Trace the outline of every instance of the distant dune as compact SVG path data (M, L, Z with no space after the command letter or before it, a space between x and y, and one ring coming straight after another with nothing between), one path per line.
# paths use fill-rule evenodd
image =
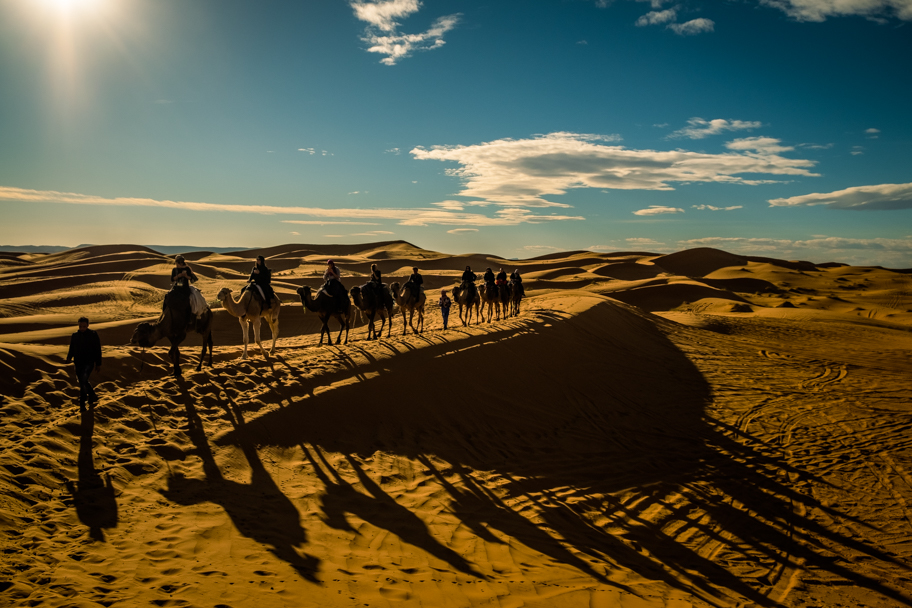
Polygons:
M192 333L182 345L184 380L171 377L167 340L147 350L127 345L138 323L159 319L176 251L131 245L94 245L59 251L0 252L0 488L0 605L19 606L645 606L911 606L912 409L912 271L738 255L707 247L671 253L570 251L513 261L482 253L448 254L391 241L349 245L288 244L251 250L184 250L213 312L214 365L194 371L202 339ZM350 333L348 344L317 347L321 322L299 302L298 286L320 287L327 258L336 260L347 288L365 283L375 262L388 282L404 281L414 265L424 274L428 298L424 333L403 335L403 315L396 309L391 333L367 342L363 318ZM454 305L446 332L436 303L439 290L454 288L467 264L480 276L486 267L522 272L527 293L519 315L464 326ZM240 323L216 299L224 286L238 295L258 254L266 257L282 304L276 356L266 358L255 344L244 361ZM63 364L69 339L81 314L89 316L104 345L104 364L94 377L101 404L80 415L72 367Z

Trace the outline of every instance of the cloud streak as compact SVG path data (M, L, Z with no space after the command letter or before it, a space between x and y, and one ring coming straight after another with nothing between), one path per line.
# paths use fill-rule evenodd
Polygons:
M850 16L863 16L873 18L895 17L905 21L912 21L912 3L908 0L760 0L760 4L776 8L784 12L791 17L799 21L823 22L829 17Z
M912 183L904 184L886 184L852 187L828 193L815 193L785 198L773 199L769 201L771 206L784 206L788 207L803 206L822 206L837 209L895 210L912 208Z
M336 220L353 219L393 220L404 226L454 225L473 226L507 226L555 221L584 220L581 216L550 214L535 214L527 209L514 208L500 209L490 216L478 213L467 213L435 208L352 208L288 207L264 205L234 205L122 197L112 198L65 192L32 190L9 187L0 187L0 201L28 203L55 203L85 205L129 207L146 207L187 211L255 214L264 215L302 215ZM289 223L303 223L303 221L282 220ZM344 221L326 223L353 223Z
M678 138L701 139L727 131L748 130L762 127L762 123L757 121L748 121L719 119L705 120L699 117L693 117L688 120L688 126L669 134L668 138Z
M672 190L675 183L715 182L754 185L771 181L744 178L745 174L817 176L811 170L816 163L810 160L788 158L774 153L760 154L750 151L735 151L718 154L692 152L684 150L663 151L630 149L606 143L618 138L559 132L526 139L504 139L467 146L449 146L417 147L410 151L417 160L455 161L460 167L447 170L446 174L463 179L464 185L458 196L480 199L482 203L508 207L568 207L563 203L548 200L545 196L565 194L570 189L587 188L623 190ZM451 203L454 209L462 203Z
M671 23L666 27L679 35L685 36L696 35L701 33L712 32L715 24L712 20L704 18L698 18L682 23Z
M375 2L365 1L355 1L349 2L356 17L368 24L361 39L369 45L366 51L385 55L381 63L392 66L402 59L410 56L416 51L430 50L442 47L445 43L443 36L457 25L460 19L460 14L453 14L440 17L434 21L430 28L424 32L416 34L403 34L398 31L400 20L417 12L422 5L418 0L388 0Z
M634 215L641 216L649 216L667 214L685 213L683 209L664 206L656 206L654 205L647 208L639 210L633 212Z

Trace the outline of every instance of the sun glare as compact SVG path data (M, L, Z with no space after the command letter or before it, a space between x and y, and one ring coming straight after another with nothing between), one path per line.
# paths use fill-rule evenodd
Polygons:
M91 12L98 10L104 0L42 0L46 5L60 13L67 14L73 14Z

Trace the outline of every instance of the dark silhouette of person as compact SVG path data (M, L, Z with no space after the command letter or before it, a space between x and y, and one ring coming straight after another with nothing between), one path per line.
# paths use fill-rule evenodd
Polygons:
M271 271L266 265L264 256L261 255L256 257L256 263L250 274L248 284L252 283L260 288L265 299L265 307L268 309L272 300L275 296L271 283Z
M412 267L413 272L410 276L407 283L411 283L412 287L411 292L415 295L416 302L420 302L421 296L423 293L423 277L421 276L417 267Z
M81 316L78 320L78 330L72 334L69 348L65 363L75 362L75 369L80 388L79 401L80 411L84 411L87 400L90 407L94 407L98 400L97 396L90 382L90 376L93 370L100 367L102 360L100 339L97 333L89 328L89 319Z
M468 288L470 294L475 294L475 282L477 279L477 275L472 271L470 266L466 266L466 270L462 273L462 281L464 285Z

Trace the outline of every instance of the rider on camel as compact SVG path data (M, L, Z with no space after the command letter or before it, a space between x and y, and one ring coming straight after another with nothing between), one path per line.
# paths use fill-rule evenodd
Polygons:
M204 312L207 307L207 303L199 290L190 284L196 282L198 278L186 262L184 256L178 254L175 258L175 265L171 272L171 277L172 285L169 294L167 294L163 303L163 311L165 309L168 297L171 293L179 294L188 299L194 315L198 316Z
M464 286L469 290L469 294L473 297L476 292L475 280L477 280L477 276L473 271L472 273L471 267L467 265L465 270L462 275L462 281Z
M519 270L515 269L510 275L510 279L513 284L518 291L518 293L520 296L524 295L524 289L522 285L522 279Z
M492 290L496 294L495 280L495 276L491 268L486 268L486 272L484 273L483 278L486 288L489 294Z
M423 291L423 277L419 273L418 267L412 267L413 272L410 276L406 284L410 283L417 289L414 290L416 298L416 302L420 302Z
M264 256L261 255L256 257L256 263L250 274L248 281L248 285L253 284L259 287L265 300L265 308L270 308L271 301L275 296L271 283L271 270L266 266Z
M499 286L506 284L507 276L506 272L501 268L496 276L495 284Z
M341 282L341 272L336 266L333 260L327 260L327 267L323 276L325 282L320 291L331 297L346 293L345 289Z

